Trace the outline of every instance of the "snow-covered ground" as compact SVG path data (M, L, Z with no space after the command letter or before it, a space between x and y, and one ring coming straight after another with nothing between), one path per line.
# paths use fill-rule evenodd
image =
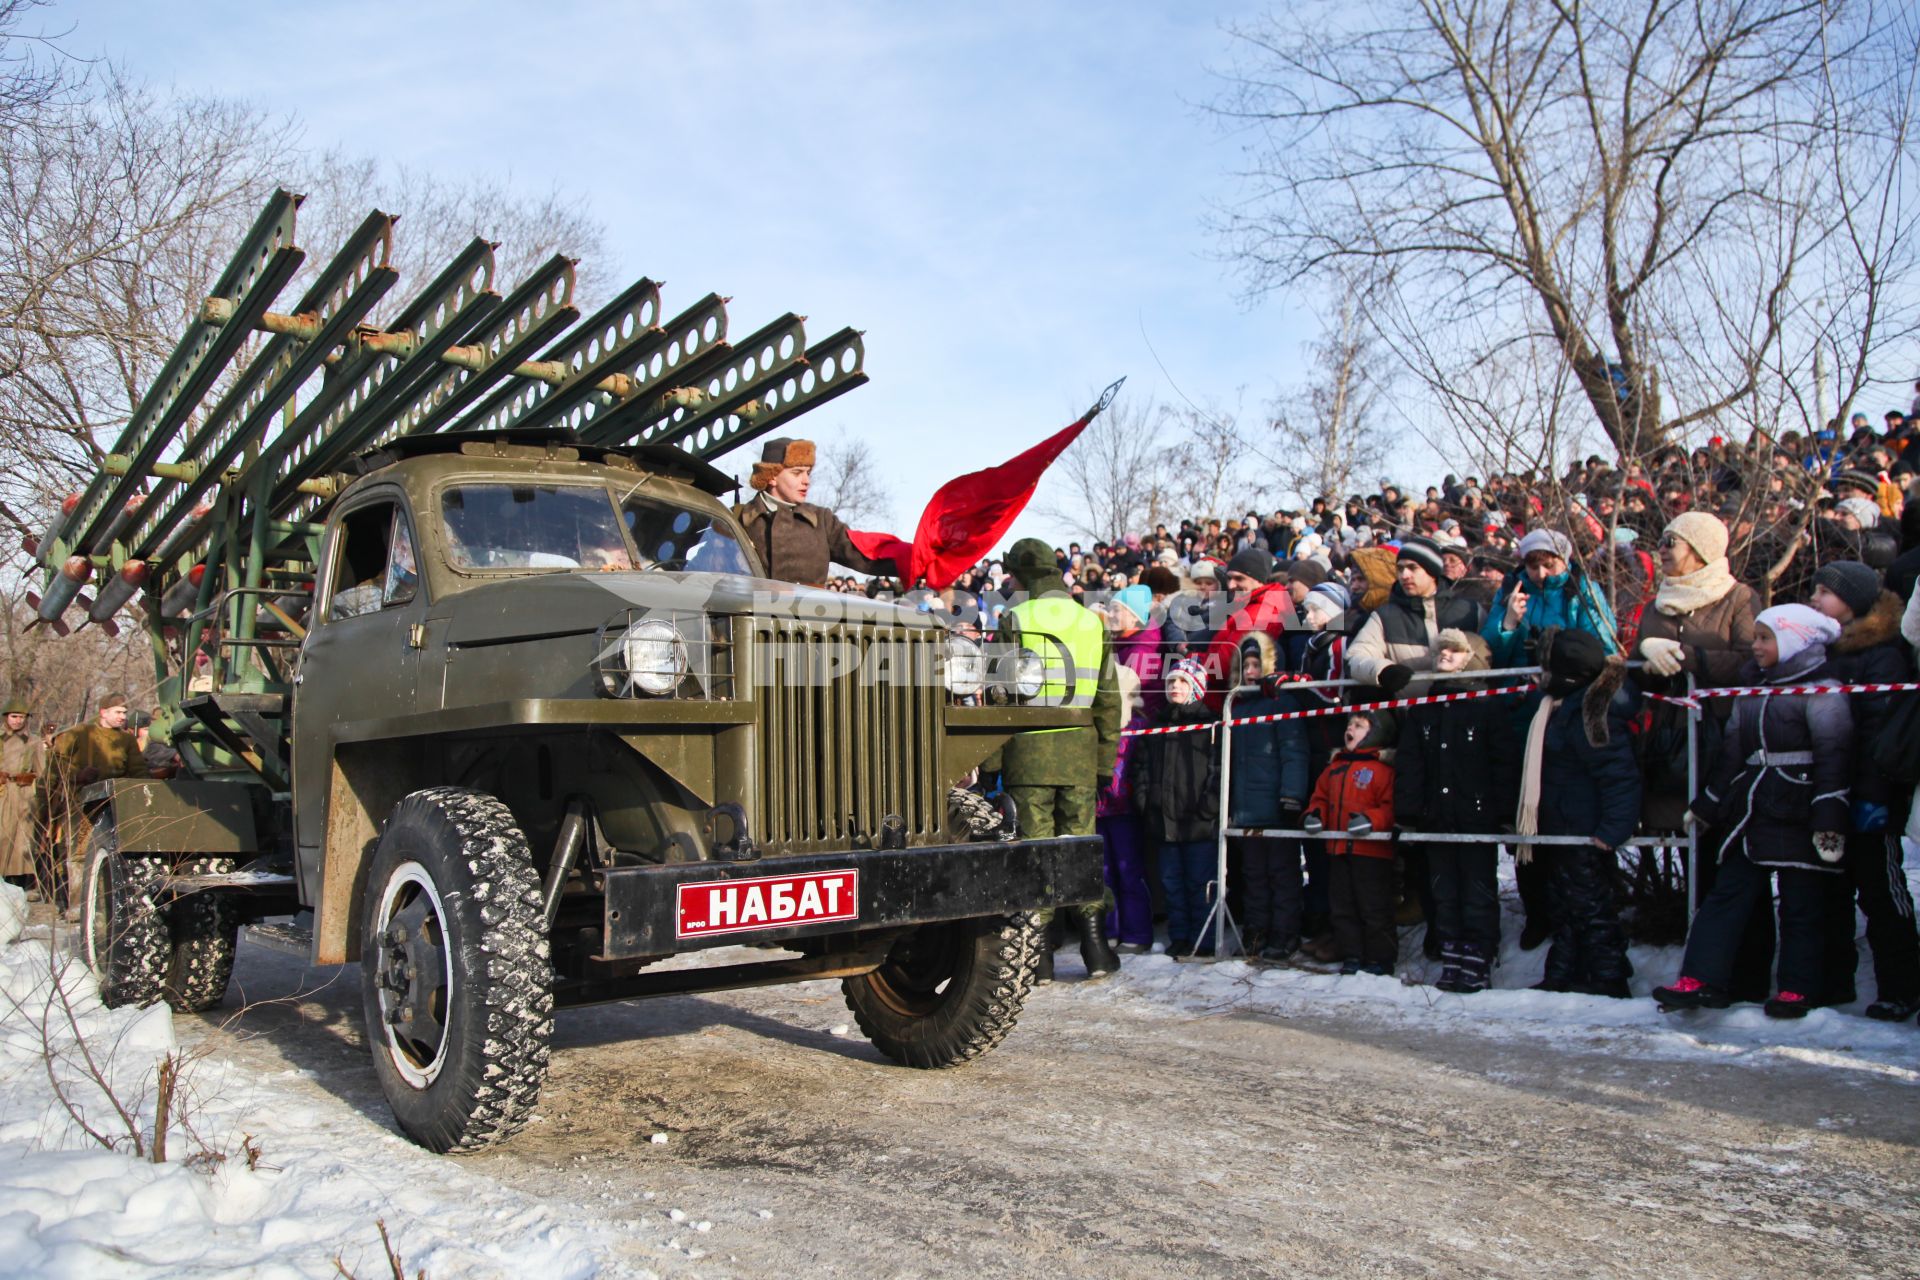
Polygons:
M418 1149L330 1097L316 1099L287 1087L288 1082L217 1057L190 1059L184 1073L184 1115L198 1137L174 1130L164 1166L134 1156L127 1123L88 1074L78 1050L82 1038L146 1143L152 1140L156 1065L180 1046L167 1008L105 1010L90 976L76 960L52 961L44 926L17 938L25 913L24 894L0 884L0 1256L0 1274L97 1280L115 1276L335 1277L335 1258L363 1280L392 1275L375 1224L383 1219L409 1275L534 1277L551 1280L602 1275L617 1243L658 1231L650 1225L596 1221L565 1204L540 1202ZM120 1140L117 1151L102 1148L56 1098L46 1061L52 1048L53 1075L91 1128ZM247 1142L259 1150L256 1167L248 1168ZM225 1158L189 1161L203 1149Z
M424 1154L378 1116L313 1083L311 1069L265 1069L266 1055L212 1052L224 1036L188 1039L184 1113L193 1133L173 1132L165 1166L138 1157L108 1097L88 1079L78 1048L85 1041L146 1144L152 1137L155 1064L183 1048L166 1010L105 1010L83 968L49 950L46 926L26 930L23 895L0 885L0 1273L52 1276L332 1276L339 1262L360 1278L390 1274L375 1222L384 1221L410 1276L570 1276L688 1274L700 1255L681 1241L701 1224L676 1220L659 1201L637 1211L598 1210L509 1188L469 1163ZM1647 998L1624 1001L1533 992L1546 954L1506 946L1492 991L1464 997L1434 991L1416 930L1404 936L1402 977L1393 979L1133 956L1109 983L1075 985L1072 951L1062 952L1059 971L1077 1006L1091 1011L1106 1002L1178 1016L1229 1010L1278 1018L1332 1015L1347 1023L1565 1044L1638 1058L1709 1058L1723 1065L1831 1070L1836 1077L1920 1084L1920 1027L1869 1022L1859 1012L1873 995L1870 959L1861 956L1860 1003L1793 1022L1768 1021L1757 1008L1662 1015ZM1678 949L1635 948L1633 989L1641 994L1675 976ZM119 1141L104 1149L56 1097L55 1080L88 1125ZM1519 932L1508 885L1506 937Z

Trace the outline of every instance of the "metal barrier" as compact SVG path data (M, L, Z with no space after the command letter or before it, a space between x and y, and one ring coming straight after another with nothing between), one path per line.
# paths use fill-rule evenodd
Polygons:
M1219 828L1216 838L1217 863L1214 899L1200 929L1199 937L1213 929L1215 961L1227 958L1226 941L1230 929L1237 945L1241 938L1226 901L1229 837L1268 837L1294 839L1357 840L1397 843L1401 833L1393 832L1355 836L1345 831L1268 828L1237 828L1230 826L1232 771L1231 733L1236 698L1261 692L1260 685L1238 685L1229 691L1222 708ZM1586 845L1589 837L1536 835L1520 838L1514 833L1417 833L1407 843L1468 843L1502 845ZM1693 887L1697 882L1698 856L1698 829L1671 836L1635 836L1619 847L1672 848L1684 843L1687 850L1687 884L1689 921L1694 910ZM1419 672L1414 683L1425 686L1448 680L1484 681L1501 677L1538 677L1543 668L1536 666L1450 673ZM1698 792L1698 724L1701 708L1680 707L1687 717L1688 801ZM1282 687L1288 690L1379 687L1362 681L1344 679L1313 681L1287 681ZM1420 694L1406 694L1369 704L1341 704L1341 708L1391 705ZM1695 693L1693 675L1687 675L1687 696Z

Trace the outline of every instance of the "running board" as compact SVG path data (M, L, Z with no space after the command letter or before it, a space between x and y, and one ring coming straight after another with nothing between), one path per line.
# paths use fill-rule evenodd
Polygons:
M195 893L216 890L225 890L249 893L273 893L294 888L297 882L293 876L266 872L237 871L165 877L160 884L161 896L182 897Z

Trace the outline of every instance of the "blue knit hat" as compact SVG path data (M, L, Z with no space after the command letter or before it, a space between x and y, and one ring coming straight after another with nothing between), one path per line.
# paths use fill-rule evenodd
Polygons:
M1125 606L1144 627L1149 622L1152 605L1152 593L1150 588L1144 584L1137 584L1125 588L1115 593L1112 598L1115 603Z

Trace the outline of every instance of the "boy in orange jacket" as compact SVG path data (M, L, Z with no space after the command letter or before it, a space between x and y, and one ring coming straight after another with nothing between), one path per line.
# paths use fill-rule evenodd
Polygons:
M1392 842L1386 840L1353 839L1328 841L1332 931L1345 975L1361 972L1390 977L1399 950L1395 922L1395 871ZM1359 836L1391 833L1394 825L1394 772L1388 760L1395 727L1389 712L1357 708L1347 721L1343 745L1320 775L1302 819L1306 829L1316 831L1332 828Z

